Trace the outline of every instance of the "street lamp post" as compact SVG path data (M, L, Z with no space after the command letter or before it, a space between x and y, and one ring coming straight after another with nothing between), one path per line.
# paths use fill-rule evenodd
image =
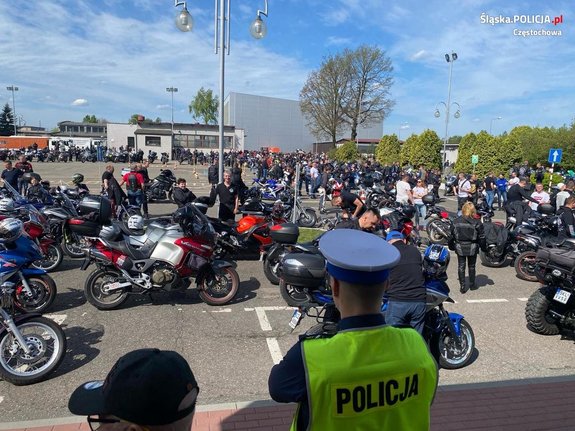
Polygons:
M13 117L14 131L14 135L17 135L16 115L15 102L15 94L14 96L15 91L17 91L20 89L16 86L13 85L11 86L6 87L6 89L12 92L13 106Z
M451 97L451 91L452 75L453 63L457 60L458 56L455 52L452 51L451 54L445 54L446 61L450 64L448 86L448 94L447 103L441 102L446 108L445 121L445 132L443 154L443 160L442 171L444 171L447 159L447 154L446 150L448 139L448 128L450 115ZM440 115L439 111L436 105L435 116L437 119ZM460 113L458 109L454 116L455 118L459 118ZM458 108L460 106L457 104Z
M168 87L167 86L166 91L171 93L171 148L170 150L173 155L174 147L174 118L173 114L174 110L174 92L178 92L178 88L174 87Z
M218 150L219 156L219 180L223 182L224 150L224 95L225 73L225 52L229 55L230 49L230 14L231 0L215 0L214 23L215 30L214 41L214 52L219 55L220 64L219 77L219 115L218 119L219 127L219 146ZM268 1L264 0L264 11L258 10L256 16L249 29L250 33L254 38L259 39L263 38L267 33L267 27L260 15L268 16ZM187 10L186 1L174 0L175 7L183 5L183 8L176 18L176 26L182 31L186 32L192 30L193 25L193 21L191 16Z
M493 118L490 120L490 125L489 132L490 136L492 132L492 125L494 120L500 120L503 118L500 116Z

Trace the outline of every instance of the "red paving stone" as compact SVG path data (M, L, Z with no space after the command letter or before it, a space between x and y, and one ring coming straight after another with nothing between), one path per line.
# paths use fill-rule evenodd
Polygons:
M459 385L455 388L439 387L431 413L431 431L478 431L487 430L524 431L548 431L575 430L575 380L556 381L552 382L543 380L542 382L514 382L489 385ZM289 430L295 405L273 405L262 407L252 407L204 411L198 411L195 416L192 431L260 430L279 431ZM87 425L82 420L72 424L26 428L15 428L8 431L87 431Z

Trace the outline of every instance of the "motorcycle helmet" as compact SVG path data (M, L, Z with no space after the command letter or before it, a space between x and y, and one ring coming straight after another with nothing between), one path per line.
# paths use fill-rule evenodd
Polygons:
M412 218L414 217L416 211L414 206L412 205L406 205L401 210L404 216L411 219Z
M121 231L120 227L115 224L110 224L112 225L106 225L102 226L101 230L99 235L102 239L111 241L117 238Z
M84 181L84 177L83 175L79 173L74 173L72 177L72 182L77 185L83 182Z
M133 215L131 216L130 216L127 222L127 225L128 229L133 230L140 230L144 229L144 220L142 216L138 215Z
M450 254L448 248L439 244L431 244L426 249L424 253L423 266L424 272L429 276L435 277L442 276L446 272L450 259Z
M21 220L14 218L8 218L0 221L0 243L7 243L12 242L19 238L23 231L23 223Z
M15 210L15 205L13 199L9 198L4 198L0 199L0 212L11 212Z

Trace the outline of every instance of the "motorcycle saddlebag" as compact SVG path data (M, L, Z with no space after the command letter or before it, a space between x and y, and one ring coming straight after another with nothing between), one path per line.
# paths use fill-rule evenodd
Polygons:
M549 265L562 267L570 272L575 272L575 250L569 250L558 248L539 248L537 252L536 258L540 265L545 266Z
M288 284L294 286L310 288L318 288L324 285L326 276L325 261L323 256L317 254L297 253L288 253L282 261L280 277Z
M274 225L270 230L270 235L273 241L282 244L295 244L299 236L299 228L296 224L290 223L284 223L282 224Z
M78 235L92 237L98 237L101 229L101 224L96 221L87 220L81 217L70 219L68 223L71 231L72 232Z
M112 214L112 210L110 202L106 197L102 196L88 195L82 199L78 205L78 213L81 215L87 215L91 213L96 213L96 220L102 223L110 221Z

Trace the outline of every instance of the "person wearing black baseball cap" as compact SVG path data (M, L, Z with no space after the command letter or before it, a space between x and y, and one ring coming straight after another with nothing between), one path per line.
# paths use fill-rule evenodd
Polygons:
M380 310L390 271L401 260L399 251L379 236L357 230L341 229L327 232L320 238L319 249L327 261L326 266L334 302L341 315L337 333L331 337L302 339L290 349L281 362L272 368L268 382L271 398L279 402L298 402L298 407L290 430L384 430L429 430L430 410L437 385L437 366L422 336L411 328L386 325Z
M158 431L164 430L177 431L189 431L192 424L199 387L192 371L186 360L178 352L155 349L139 349L128 353L119 359L103 381L91 381L83 384L72 393L68 405L69 410L75 415L86 415L91 430Z

